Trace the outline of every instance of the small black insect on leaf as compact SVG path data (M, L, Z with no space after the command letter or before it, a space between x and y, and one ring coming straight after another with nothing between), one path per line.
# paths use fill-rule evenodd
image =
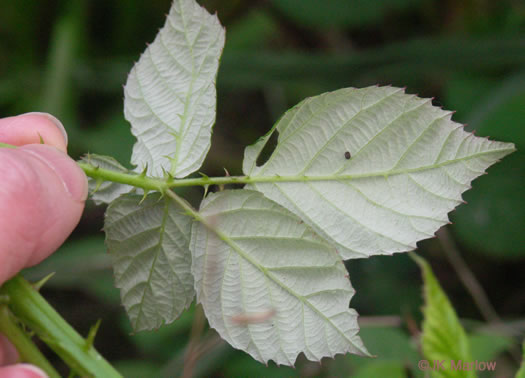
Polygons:
M346 151L344 154L344 156L347 160L351 158L351 155L349 151Z

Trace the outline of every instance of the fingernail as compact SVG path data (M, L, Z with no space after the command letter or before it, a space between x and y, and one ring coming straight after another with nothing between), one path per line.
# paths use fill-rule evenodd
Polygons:
M53 170L63 183L66 190L71 196L74 199L78 201L85 201L88 193L87 184L87 177L79 166L65 154L52 147L44 145L27 145L20 148L22 150L32 155L37 158Z
M55 124L55 125L61 132L63 134L66 145L67 147L68 141L68 137L65 129L62 123L57 118L52 115L48 113L40 112L29 112L22 115L33 115L42 116L46 118Z

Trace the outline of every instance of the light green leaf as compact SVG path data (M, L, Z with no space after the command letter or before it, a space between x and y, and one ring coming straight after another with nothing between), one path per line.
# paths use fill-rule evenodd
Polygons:
M522 362L521 366L516 375L516 378L525 378L525 339L522 346L523 355L522 358Z
M296 216L256 191L236 190L211 194L202 203L200 211L204 223L194 222L190 247L193 259L192 268L198 301L202 304L210 325L234 347L245 351L261 362L272 360L279 364L292 366L298 354L302 351L309 360L318 361L323 357L348 352L363 355L369 355L358 336L357 312L347 306L354 292L350 284L345 267L335 249L321 239Z
M127 194L118 198L109 205L105 219L106 243L113 262L116 286L121 289L121 298L135 331L155 329L176 319L191 303L194 297L193 278L190 271L191 257L188 247L192 219L183 213L180 207L168 198L161 198L159 193L147 196L142 202L143 196Z
M102 203L108 204L123 194L131 192L134 188L133 186L107 181L98 182L94 179L88 176L88 185L91 199L98 205ZM113 157L93 154L88 154L80 160L82 161L100 168L112 170L118 172L125 173L129 171L116 160Z
M446 360L443 364L444 369L437 369L431 370L431 377L451 377L455 378L462 377L475 377L473 370L465 370L452 368L451 361L458 367L458 363L465 364L473 362L472 356L468 339L466 334L458 319L456 314L446 295L443 291L432 272L430 265L423 259L416 255L412 256L421 268L424 282L424 293L425 301L422 340L422 347L424 356L431 364L435 361L441 361Z
M432 237L437 229L448 222L447 214L462 202L461 194L470 187L470 182L496 161L514 150L514 145L477 137L464 131L461 125L451 121L451 113L432 106L431 100L405 94L403 89L388 87L370 87L361 89L348 88L306 99L286 113L268 134L255 144L246 148L243 172L252 177L268 177L268 182L259 182L248 186L259 191L299 216L324 238L335 245L344 259L414 250L418 240ZM270 157L261 167L256 165L257 158L274 130L279 132L278 144ZM282 177L275 180L269 178L277 175ZM348 160L346 151L352 156Z
M141 172L147 165L149 175L162 176L165 171L176 177L184 177L198 169L201 165L210 147L211 129L215 121L216 97L215 82L220 56L224 45L225 33L216 16L211 15L193 0L175 0L172 5L166 23L146 50L130 72L125 89L125 117L131 124L131 131L138 141L134 146L131 161Z

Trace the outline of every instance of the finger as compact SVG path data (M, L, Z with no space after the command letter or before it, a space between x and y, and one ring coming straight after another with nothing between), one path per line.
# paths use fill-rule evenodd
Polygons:
M66 153L67 145L67 135L63 126L60 121L50 114L33 112L11 117L4 118L0 119L0 142L20 146L28 144L39 144L44 143L55 147Z
M16 363L18 360L18 353L16 349L9 341L4 335L0 334L0 366Z
M18 365L13 365L1 368L0 369L0 377L4 378L48 378L48 375L38 368L32 365L26 364L16 364Z
M11 277L22 268L37 264L57 249L65 240L77 224L82 213L87 195L87 180L85 175L75 162L62 152L53 147L42 145L27 145L14 149L0 149L0 241L0 262L0 283Z

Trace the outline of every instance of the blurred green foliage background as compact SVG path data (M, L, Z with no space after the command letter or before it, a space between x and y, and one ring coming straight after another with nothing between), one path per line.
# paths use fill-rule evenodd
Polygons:
M523 0L204 0L199 2L218 16L227 30L227 41L218 76L218 113L210 153L202 169L207 175L240 174L244 147L265 133L285 110L308 96L347 86L390 85L406 87L406 92L434 98L434 104L456 111L454 119L480 135L514 143L519 150L489 170L489 175L477 179L464 197L467 203L452 214L446 237L419 242L419 253L430 260L438 278L470 333L476 359L497 360L501 377L518 366L511 350L525 332L525 4ZM362 316L362 337L376 360L342 356L319 365L299 359L297 370L262 365L220 341L214 332L204 327L199 311L192 308L173 324L155 332L133 335L112 283L111 270L103 242L103 208L89 203L75 234L52 258L25 274L33 280L53 271L58 272L42 292L83 335L99 317L103 323L95 346L128 377L223 376L324 376L387 377L422 376L416 365L418 358L417 334L421 315L421 280L417 266L404 254L347 262L351 280L357 292L351 304ZM69 153L76 158L87 152L111 155L127 166L134 140L123 117L123 85L128 71L163 24L171 0L41 0L0 0L0 117L31 111L48 111L62 120L70 136ZM459 254L474 275L479 280L500 318L515 331L513 335L486 320L461 282L466 272L457 273ZM197 189L183 193L196 204L203 194Z

